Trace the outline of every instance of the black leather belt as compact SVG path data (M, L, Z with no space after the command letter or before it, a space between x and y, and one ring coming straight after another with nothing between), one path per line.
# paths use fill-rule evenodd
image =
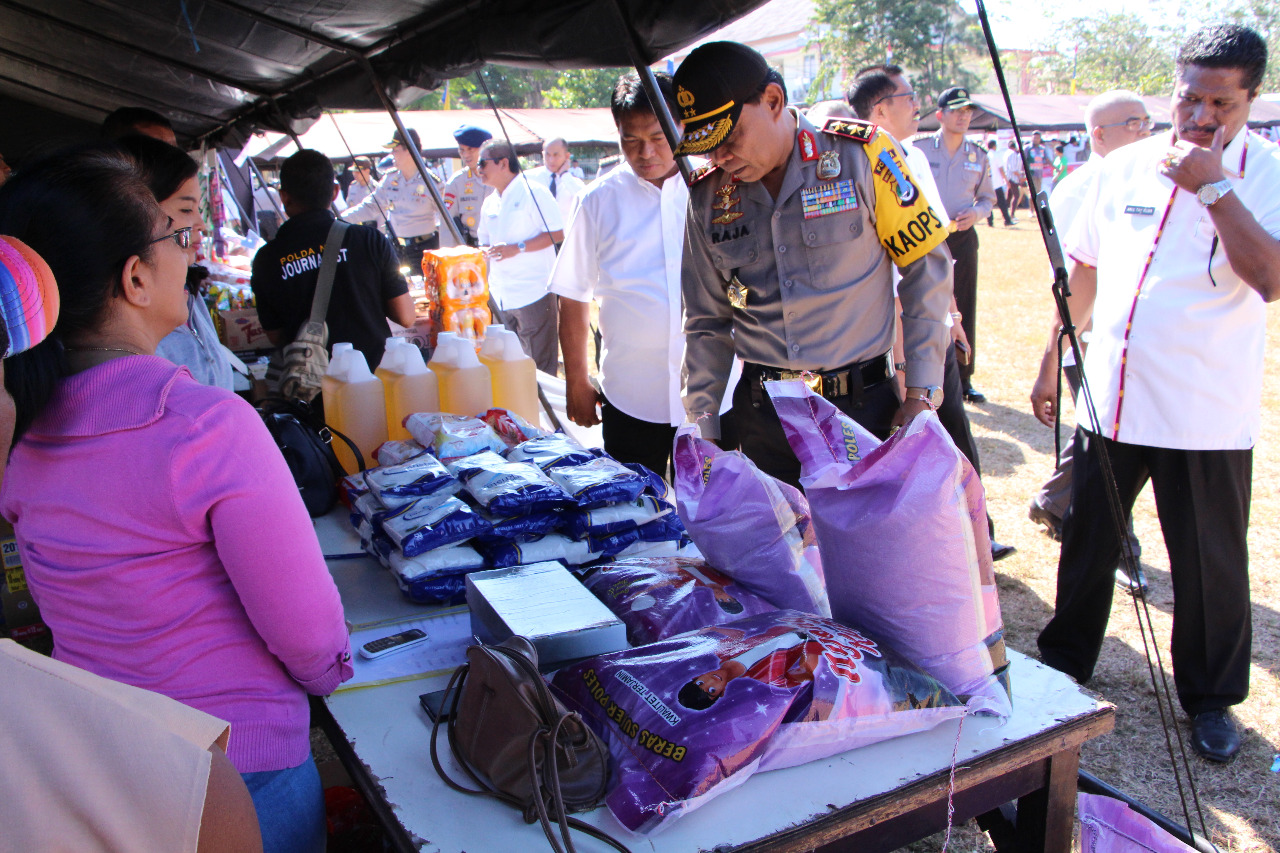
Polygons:
M767 381L801 379L813 390L828 399L844 398L892 379L894 375L893 359L891 351L882 356L831 371L804 371L781 369L753 363L744 363L744 374L757 385Z
M402 244L406 247L412 247L426 242L436 237L438 232L433 232L429 234L412 237L401 238Z

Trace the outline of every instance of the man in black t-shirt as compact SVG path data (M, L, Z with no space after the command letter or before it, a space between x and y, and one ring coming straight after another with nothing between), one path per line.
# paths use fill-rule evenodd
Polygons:
M258 251L253 261L251 281L262 326L272 344L282 346L293 341L300 326L309 318L326 238L335 216L329 209L338 190L331 162L317 150L302 150L285 161L280 172L280 196L288 217L275 238ZM389 333L387 317L404 326L412 326L416 313L392 243L381 233L363 225L351 225L346 233L336 269L327 317L330 347L336 342L349 342L366 357L371 371L379 365Z

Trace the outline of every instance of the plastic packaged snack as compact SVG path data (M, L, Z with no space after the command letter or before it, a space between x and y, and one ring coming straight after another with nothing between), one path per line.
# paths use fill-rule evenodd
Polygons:
M920 414L883 444L841 411L798 381L766 384L789 442L800 461L804 484L828 570L828 590L835 619L865 627L937 677L974 709L1004 717L1011 713L1007 661L981 481L931 411Z
M530 514L506 517L495 516L484 510L479 510L480 515L491 524L491 530L480 537L486 540L502 540L520 542L538 538L554 531L562 525L561 513L551 510L536 512Z
M778 606L825 616L830 615L823 564L805 496L791 486L764 473L740 452L724 451L698 436L696 425L687 424L678 429L673 455L676 500L679 514L694 543L710 564Z
M459 570L477 570L485 566L484 558L469 544L463 543L437 548L413 557L407 557L397 552L392 552L388 559L388 568L401 580L408 583L420 580L433 575L455 573Z
M636 500L648 485L647 478L628 468L621 463L608 456L601 456L576 464L560 464L546 469L547 475L564 489L577 503L580 508L587 509Z
M674 507L651 494L646 493L639 496L636 500L588 510L571 510L563 514L561 529L576 540L592 536L603 536L632 529L674 512Z
M406 418L405 427L419 444L431 448L436 457L443 461L472 455L486 450L501 451L506 447L502 441L485 422L477 418L445 413L415 413Z
M965 712L952 695L933 678L866 634L828 619L786 610L765 613L580 662L560 670L553 680L571 710L580 711L607 740L617 771L617 784L605 800L611 812L627 829L647 833L735 787L756 771L795 765L908 733L925 730Z
M413 557L436 548L465 541L489 530L489 525L476 511L458 498L441 493L420 498L395 511L389 511L378 517L383 531L405 557Z
M491 450L454 461L451 468L475 503L494 515L505 517L566 508L575 505L571 497L536 466L526 463L510 462Z
M375 458L378 465L383 466L398 465L415 458L427 452L426 447L413 440L392 440L381 444L375 452Z
M439 492L454 494L461 488L460 484L438 459L429 454L423 453L408 462L376 468L366 472L365 478L368 485L382 496L390 495L398 497L419 497Z
M579 566L600 558L601 554L591 550L588 542L573 540L561 534L551 533L539 538L521 542L489 538L476 541L476 547L485 557L487 565L492 568L503 568L546 561L558 561L569 567Z
M703 559L678 557L617 559L594 566L582 576L583 583L627 626L628 641L633 645L642 645L689 631L730 622L741 618L775 610L774 606L711 567Z
M466 595L466 575L476 569L457 569L421 577L412 581L406 581L398 575L394 575L402 595L415 604L442 606L452 606L465 603Z
M504 408L495 407L488 410L481 418L484 422L488 424L501 439L507 448L513 448L524 442L550 434L529 422L517 413Z
M584 463L596 458L596 454L569 436L563 433L550 433L521 442L506 453L507 459L514 462L527 462L535 465L544 471L560 465L570 465Z
M488 305L487 264L485 256L479 249L463 246L431 250L423 254L422 270L428 292L440 307L443 330L454 332L471 341L482 340L485 328L492 320Z
M355 501L370 490L364 478L364 472L357 472L343 478L339 484L339 497L342 503L349 508L354 508Z

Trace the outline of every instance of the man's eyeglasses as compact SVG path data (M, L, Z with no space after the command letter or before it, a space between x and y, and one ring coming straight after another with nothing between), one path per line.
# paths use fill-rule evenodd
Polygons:
M917 98L917 93L913 90L905 92L890 94L876 101L872 106L873 107L886 101L901 97L907 97L913 99L913 100Z
M492 164L498 162L498 160L490 158L477 158L477 166L482 166L486 164Z
M1139 117L1133 117L1120 122L1116 122L1098 126L1104 128L1109 127L1124 126L1129 130L1133 132L1138 132L1142 130L1150 130L1153 126L1153 121L1150 116Z
M189 226L177 229L173 232L163 235L150 241L152 245L168 239L173 239L178 246L183 249L187 249L191 247L193 227Z

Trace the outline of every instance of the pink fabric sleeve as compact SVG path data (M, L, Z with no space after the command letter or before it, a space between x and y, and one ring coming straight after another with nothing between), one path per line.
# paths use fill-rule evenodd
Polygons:
M313 527L291 473L256 410L237 397L218 403L195 420L186 441L176 447L171 463L173 493L180 519L195 532L211 534L219 557L255 630L295 681L312 695L326 695L352 676L349 639L339 594L329 573Z

